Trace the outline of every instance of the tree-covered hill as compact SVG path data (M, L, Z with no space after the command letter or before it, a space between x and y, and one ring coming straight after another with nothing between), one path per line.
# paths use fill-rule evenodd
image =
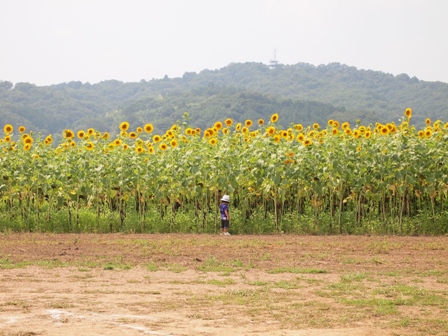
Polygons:
M415 112L415 122L420 122L427 117L448 119L448 83L419 81L416 77L410 78L406 73L395 76L378 71L362 70L338 63L316 66L304 63L293 65L279 65L274 70L261 63L246 63L244 64L231 64L224 68L214 71L203 70L198 76L187 74L183 77L193 85L204 85L211 82L220 85L243 87L254 91L296 99L317 101L345 107L348 113L352 111L369 111L389 120L399 118L406 107L412 107Z
M426 82L403 74L396 76L377 71L361 70L337 63L317 66L301 63L294 65L279 65L273 69L262 63L233 63L219 70L205 70L198 73L186 73L180 78L167 78L129 83L113 80L104 81L96 84L72 82L48 86L38 86L27 83L0 82L0 124L22 125L37 132L59 134L66 128L75 130L93 127L102 131L116 132L121 121L128 120L133 127L150 122L161 132L181 118L185 112L189 112L191 125L203 128L210 126L216 121L229 117L241 122L247 119L267 118L277 111L281 117L280 122L286 127L292 122L308 125L314 122L324 123L330 118L352 122L357 119L366 124L377 121L394 121L401 117L405 107L412 107L414 111L413 123L422 124L425 118L448 120L448 84L440 82Z

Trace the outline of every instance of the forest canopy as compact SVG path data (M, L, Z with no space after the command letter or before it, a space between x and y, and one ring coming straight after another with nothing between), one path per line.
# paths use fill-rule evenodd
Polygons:
M267 118L274 113L281 113L283 127L294 121L308 126L314 122L324 123L330 118L352 122L358 120L364 124L379 122L398 121L406 107L412 107L414 114L413 123L421 126L426 118L448 120L448 83L428 82L403 74L396 76L378 71L362 70L338 63L316 66L304 63L292 65L279 65L272 69L267 64L253 63L232 63L218 70L204 70L199 73L187 72L180 78L167 78L127 83L115 80L108 80L93 84L76 81L48 86L39 86L29 83L14 83L0 80L0 124L24 125L28 129L45 134L54 134L56 139L64 129L80 130L90 127L113 134L119 133L116 125L123 121L128 121L135 128L151 121L156 130L162 131L181 119L185 112L189 113L189 123L196 127L208 127L218 119L233 118L237 123L249 119Z

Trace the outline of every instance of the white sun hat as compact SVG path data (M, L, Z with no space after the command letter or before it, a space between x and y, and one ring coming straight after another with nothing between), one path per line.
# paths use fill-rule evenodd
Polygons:
M228 195L224 195L221 200L222 201L226 202L230 202L230 196Z

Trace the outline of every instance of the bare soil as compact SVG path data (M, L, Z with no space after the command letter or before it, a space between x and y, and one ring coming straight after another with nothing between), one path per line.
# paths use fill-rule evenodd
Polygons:
M68 234L0 233L0 336L61 335L304 335L310 336L393 335L448 335L448 237L308 236L283 235L261 236L242 236L198 235Z

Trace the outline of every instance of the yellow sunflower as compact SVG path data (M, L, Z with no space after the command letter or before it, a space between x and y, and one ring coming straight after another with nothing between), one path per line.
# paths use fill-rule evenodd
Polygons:
M68 129L67 129L63 131L63 137L66 139L73 139L74 137L74 132Z
M122 132L127 131L129 128L129 123L127 122L122 122L119 127Z
M245 126L247 127L251 127L253 123L252 120L249 119L245 121Z
M10 124L6 124L4 127L4 133L7 134L12 133L13 131L13 126Z
M94 149L94 144L91 142L87 142L84 146L86 150L89 150L90 151Z
M82 130L81 130L77 132L77 137L80 139L84 139L85 135L86 135L84 131Z
M170 142L170 146L173 148L177 147L178 145L178 143L176 139L172 139Z
M225 120L225 123L227 127L231 126L233 124L233 120L229 118Z
M309 146L313 144L312 140L311 139L307 139L302 143L306 146Z
M412 110L411 108L407 108L404 113L404 114L406 117L411 118L412 116Z
M209 144L213 146L215 146L217 144L218 140L216 138L212 138L209 140Z
M276 113L272 115L270 119L271 122L274 123L278 121L279 117L277 113Z
M160 135L157 135L153 136L153 142L156 143L160 142L161 140L161 139Z
M129 138L134 139L136 139L138 136L139 135L135 132L130 132L129 134Z
M168 149L168 147L165 143L161 143L159 146L160 149L164 151Z
M258 121L258 125L260 126L264 125L264 120L263 119L259 119Z
M26 127L24 126L19 126L18 130L19 130L20 133L24 133L26 131Z
M223 126L222 122L219 121L214 124L214 128L217 128L215 129L220 130Z
M147 133L151 133L154 129L153 125L149 123L147 124L145 124L144 127L144 131Z

